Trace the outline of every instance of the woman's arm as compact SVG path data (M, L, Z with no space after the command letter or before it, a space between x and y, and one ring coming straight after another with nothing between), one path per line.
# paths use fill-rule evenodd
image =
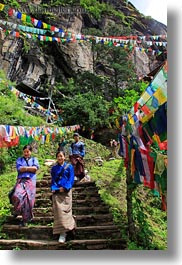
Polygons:
M83 142L82 141L79 147L80 154L83 158L85 155L85 146Z
M19 167L19 172L23 173L24 172L36 173L36 172L39 168L39 164L37 158L33 157L32 159L31 157L30 163L29 161L30 165L27 164L26 166L24 165Z
M61 187L60 191L66 191L64 190L69 191L71 189L74 183L74 169L72 165L70 164L68 168L66 169L65 176L63 173L63 177L60 179L59 184L60 188Z
M57 166L53 166L51 170L51 187L50 187L52 192L56 192L54 191L59 190L59 187L57 181L58 177L57 170Z
M28 172L35 173L36 172L38 168L35 166L23 166L19 168L19 172L23 173L24 172Z

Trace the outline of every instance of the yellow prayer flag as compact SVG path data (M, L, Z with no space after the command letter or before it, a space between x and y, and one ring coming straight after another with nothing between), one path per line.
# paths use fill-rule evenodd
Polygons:
M21 13L23 14L22 15L21 19L22 21L26 21L26 14Z
M13 94L15 94L16 96L17 90L13 89L12 89Z
M145 103L148 101L151 96L149 95L147 91L143 91L145 92L141 95L141 97Z
M2 11L3 10L5 5L0 3L0 11Z
M44 142L49 143L50 141L50 135L49 133L46 137L46 141Z
M152 118L154 112L151 112L151 113L147 115L142 117L140 120L143 124L144 123L148 121Z
M132 115L130 114L128 114L129 119L129 123L133 125L135 123Z
M44 23L43 21L43 28L45 29L49 28L48 27L47 23Z
M58 134L62 135L62 130L59 126L58 130Z
M12 128L12 134L10 138L13 139L17 138L16 137L16 133L14 125Z
M34 138L37 142L39 140L39 136L37 135L35 135Z
M157 98L158 101L160 105L161 105L167 101L167 99L162 90L160 89L162 88L158 88L157 91L152 95L156 98Z
M116 126L118 128L120 128L120 125L118 119L115 120Z
M159 136L156 134L155 133L152 137L153 140L159 145L161 142Z

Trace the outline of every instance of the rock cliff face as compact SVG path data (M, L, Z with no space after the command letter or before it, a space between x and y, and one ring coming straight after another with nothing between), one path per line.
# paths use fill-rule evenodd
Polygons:
M65 44L53 42L45 43L47 44L42 47L38 41L28 40L28 44L29 48L26 50L26 42L20 38L16 38L10 35L6 36L2 30L0 32L0 69L3 69L7 73L7 77L13 81L16 81L17 87L20 90L26 87L28 93L28 87L35 89L39 93L45 93L45 88L47 83L54 84L55 80L66 82L69 77L73 77L81 71L86 71L93 72L93 56L90 42L86 42L78 43L77 41ZM67 29L68 32L81 33L84 28L95 28L100 30L106 34L107 32L108 24L120 26L122 30L124 26L118 18L111 16L103 16L98 20L97 20L88 14L69 15L59 14L56 18L46 21L45 15L39 14L39 19L57 27ZM127 16L133 16L136 18L133 23L132 28L132 34L159 34L165 35L167 32L167 27L164 25L152 19L148 19L144 17L130 4L126 5L126 1L100 1L103 2L108 2L115 5L116 9L121 11ZM149 56L145 53L134 51L132 59L136 66L138 76L147 74L161 63L153 56ZM35 5L39 5L41 1L33 1ZM10 16L7 20L15 22ZM0 13L0 19L3 18L1 11ZM17 20L16 24L21 22Z

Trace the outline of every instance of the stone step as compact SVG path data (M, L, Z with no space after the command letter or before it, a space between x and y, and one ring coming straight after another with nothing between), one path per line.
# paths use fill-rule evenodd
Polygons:
M47 226L40 225L34 226L31 224L26 227L19 227L18 225L14 225L4 224L1 232L4 233L7 239L19 239L48 240L52 240L54 237L52 233L52 226L47 225ZM82 239L115 239L120 238L120 232L117 226L113 225L109 225L105 226L106 225L98 226L77 227L76 231L76 235L75 239L79 240Z
M41 179L42 180L37 180L36 185L36 187L50 187L51 181L52 180L47 181L49 180L45 180Z
M84 188L80 187L76 187L72 188L72 193L75 194L79 194L88 195L86 194L98 195L98 189L97 189L94 187L84 187L86 188L82 187ZM39 187L37 188L36 189L36 194L43 193L49 193L51 192L50 187Z
M93 186L91 185L89 186L73 186L72 190L74 191L72 192L98 192L98 188L94 185Z
M108 225L112 225L113 223L113 218L111 214L101 214L93 215L95 214L92 214L88 215L78 215L74 216L76 221L77 226L82 226L101 225L99 224ZM45 214L42 216L35 216L31 222L31 224L38 224L45 225L52 224L53 222L53 215L49 215ZM16 224L18 225L21 219L21 216L18 216L16 219L12 217L14 216L8 216L6 220L6 224Z
M96 198L100 199L100 195L97 193L87 193L83 192L85 193L73 193L72 196L73 200L76 199L82 200L85 199L89 200L90 198L92 201L92 198ZM42 192L36 193L35 199L36 198L37 199L45 199L43 198L47 199L46 198L50 199L50 197L52 194L53 193L49 191L47 192Z
M74 197L72 203L73 207L82 205L83 206L91 207L96 206L105 206L104 201L103 203L99 197L92 197L88 199L74 199ZM48 207L52 206L52 202L50 198L48 198L38 199L40 198L36 199L35 204L35 208L38 207Z
M109 207L107 206L94 206L90 207L84 206L77 207L79 206L76 206L72 208L74 216L75 215L91 214L95 214L99 213L101 214L105 214L109 213ZM40 215L44 214L49 216L52 215L52 207L47 207L43 208L34 208L34 215L37 216L42 216Z
M77 188L79 187L80 189L80 187L84 188L89 187L95 187L97 190L95 183L96 182L90 181L86 182L75 182L73 187ZM44 178L40 180L37 180L36 185L36 187L50 187L51 182L51 178Z
M121 239L121 234L119 229L113 222L113 218L108 207L103 203L99 195L98 190L94 181L86 182L75 182L73 188L73 214L75 217L77 226L75 240L70 241L63 244L58 243L58 235L52 235L53 227L53 222L52 205L50 187L51 182L50 171L40 180L37 180L36 197L35 206L33 211L35 216L30 224L25 227L19 227L20 216L15 219L11 216L7 217L6 221L2 227L0 243L0 249L9 250L14 249L31 250L54 250L58 249L67 250L72 249L79 250L119 249L126 249L126 241Z
M117 250L125 250L127 246L126 241L121 239L116 239L108 240L106 239L76 240L69 241L62 244L56 241L35 240L15 239L14 240L0 239L0 249L3 250L102 250L106 249Z
M52 216L53 212L52 214L52 206L50 207L46 207L34 208L33 210L34 216L38 216L36 217L44 215L48 216Z

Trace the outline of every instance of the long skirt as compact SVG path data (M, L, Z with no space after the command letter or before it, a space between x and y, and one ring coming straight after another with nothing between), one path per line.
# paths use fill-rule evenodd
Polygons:
M79 178L80 180L85 177L84 164L83 158L81 156L74 154L69 156L71 164L72 164L74 168L74 172L75 176Z
M53 227L53 234L62 234L66 232L70 231L76 228L76 225L74 217L72 215L72 190L68 191L70 192L65 192L53 193L52 199L53 205L54 222Z
M12 197L12 203L14 207L14 213L18 215L22 215L22 218L24 222L26 222L30 221L33 217L33 209L35 201L36 187L36 181L28 178L17 179L16 187L15 191Z

